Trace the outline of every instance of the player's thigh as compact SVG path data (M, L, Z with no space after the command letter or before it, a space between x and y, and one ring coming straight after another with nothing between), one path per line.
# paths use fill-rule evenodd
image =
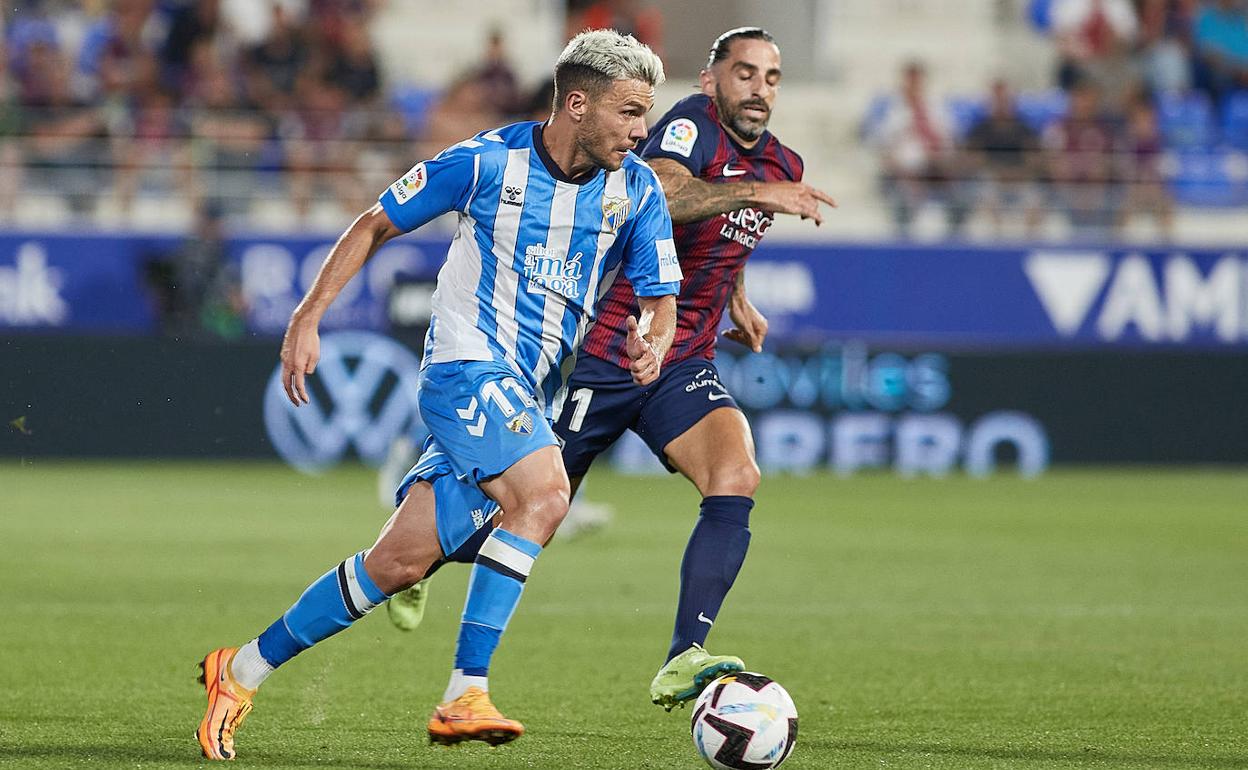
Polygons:
M752 496L759 482L759 473L755 458L754 443L748 422L742 412L734 407L722 407L709 412L690 428L663 447L669 463L693 482L703 496L727 495Z
M749 427L731 395L723 385L713 362L705 359L688 359L667 366L643 406L636 431L669 470L681 473L690 478L703 495L751 495L757 485L758 471L754 459L754 446Z
M537 449L521 458L500 474L480 483L480 489L502 507L500 526L508 531L539 543L546 542L567 513L570 497L569 483L558 447L551 445Z

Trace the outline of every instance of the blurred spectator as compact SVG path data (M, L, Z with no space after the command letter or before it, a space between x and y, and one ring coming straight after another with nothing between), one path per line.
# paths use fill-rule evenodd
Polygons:
M867 139L877 145L881 153L884 192L890 200L896 224L901 235L908 238L912 222L919 207L929 201L937 201L943 204L950 234L957 234L967 213L958 182L957 155L950 127L951 123L941 108L934 104L925 93L925 69L921 63L909 62L903 66L903 80L900 93L893 98L880 125L879 133Z
M101 111L94 106L76 98L71 91L71 65L59 52L40 44L31 49L32 61L38 64L32 68L25 95L27 146L26 166L34 172L31 178L49 186L53 191L63 195L75 213L81 214L90 210L96 197L109 182L106 125Z
M592 0L588 2L578 2L569 3L566 34L568 39L586 29L614 29L624 34L633 36L650 47L658 56L663 57L663 18L660 9L655 5L637 0Z
M258 44L247 51L244 60L248 94L251 100L275 114L291 107L298 77L308 64L309 52L303 37L303 32L292 13L284 4L275 2L271 6L272 19L267 36Z
M552 114L555 90L553 78L547 78L530 93L522 113L522 119L545 122Z
M1003 79L992 82L989 113L968 132L964 145L968 160L968 170L977 177L975 201L986 208L993 222L996 233L1000 237L1003 209L1022 210L1028 238L1036 238L1042 217L1041 205L1042 197L1038 184L1041 160L1039 137L1018 115L1013 102L1013 95Z
M82 95L109 100L124 100L135 88L135 78L142 74L143 60L154 52L152 13L155 4L154 0L115 0L107 11L87 28L77 59L78 90Z
M1164 148L1155 110L1150 100L1142 99L1136 101L1129 110L1126 123L1121 175L1125 188L1125 201L1118 225L1125 227L1131 214L1150 215L1155 218L1161 237L1169 241L1173 232L1173 205L1162 171Z
M1105 238L1117 222L1118 197L1114 188L1114 125L1103 115L1100 88L1089 79L1075 84L1071 90L1069 115L1047 129L1043 138L1048 154L1049 175L1055 186L1055 194L1077 236L1091 238Z
M1197 13L1193 29L1193 40L1197 58L1197 84L1220 104L1226 95L1236 89L1248 89L1248 15L1239 0L1216 0L1203 4Z
M244 318L246 306L237 272L228 260L223 234L224 212L213 204L205 204L197 212L193 233L169 254L148 263L146 277L148 286L154 294L161 332L169 336L184 338L213 337L231 339L241 336L245 329Z
M195 85L189 112L194 164L198 175L194 190L223 206L231 213L240 213L246 209L256 184L256 173L261 163L265 143L272 133L272 126L258 106L247 100L237 82L225 64L218 60L209 44L201 43L192 55Z
M219 31L223 28L219 0L193 0L176 9L170 18L169 29L160 54L165 71L166 82L175 87L182 86L189 69L193 66L193 59L196 49L204 44L212 44Z
M1192 86L1191 55L1187 40L1188 24L1173 0L1141 0L1139 17L1140 25L1137 53L1145 88L1149 94L1174 93L1184 93Z
M487 93L487 98L499 113L509 116L519 114L524 108L517 77L507 58L504 40L501 30L495 29L489 35L484 62L470 75L484 86Z
M419 157L428 158L445 148L483 130L497 126L503 117L491 102L486 86L475 77L467 76L458 79L446 89L437 103L431 108L426 122L425 133L421 139L417 153Z
M5 50L0 46L0 222L12 216L16 202L17 193L22 181L22 155L19 141L25 129L23 110L19 97L17 85L11 77Z
M1051 21L1059 53L1058 86L1069 91L1079 81L1090 79L1101 86L1102 92L1112 96L1111 102L1116 100L1118 95L1129 93L1136 78L1129 55L1138 31L1138 20L1131 0L1055 0L1051 8Z
M367 27L366 18L361 14L347 14L342 17L338 30L337 41L332 47L324 75L325 81L343 90L351 104L366 108L374 105L380 93L381 80L373 46Z

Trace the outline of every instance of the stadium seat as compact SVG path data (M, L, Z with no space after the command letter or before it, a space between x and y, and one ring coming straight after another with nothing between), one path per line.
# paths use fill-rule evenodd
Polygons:
M1163 93L1157 99L1157 112L1159 125L1167 146L1181 150L1208 148L1214 144L1215 136L1215 128L1212 107L1206 94L1199 92L1186 94Z
M1034 131L1041 133L1050 125L1064 117L1068 108L1068 99L1066 93L1060 89L1051 89L1042 91L1020 92L1015 99L1015 106L1020 119Z
M1225 102L1222 129L1222 136L1224 144L1239 150L1248 151L1248 91L1239 91L1230 95Z
M1225 208L1248 205L1248 157L1238 151L1224 149L1220 150L1191 150L1175 153L1172 175L1169 180L1171 191L1177 203L1193 206Z
M988 114L988 107L981 98L950 97L945 100L945 106L951 121L951 129L956 139L960 141L968 134L972 127Z
M859 137L863 140L868 140L878 135L886 118L892 102L892 95L888 93L878 93L873 96L859 125Z
M396 87L392 96L391 102L394 109L402 115L405 128L410 136L419 136L423 131L429 111L440 95L440 90L408 85Z

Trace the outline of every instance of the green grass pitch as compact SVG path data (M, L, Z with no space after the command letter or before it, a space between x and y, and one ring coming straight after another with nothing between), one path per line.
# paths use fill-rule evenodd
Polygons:
M1248 473L1141 469L1056 472L1038 481L900 480L890 476L770 478L759 491L750 556L709 641L712 650L736 653L789 688L801 713L799 744L785 768L1248 768ZM352 468L310 478L271 464L24 463L8 458L0 472L0 767L190 767L202 764L192 733L204 705L194 665L211 647L248 640L284 609L310 581L373 538L382 521L371 472ZM702 768L688 737L688 709L667 714L648 703L647 686L668 643L679 559L696 512L697 494L682 480L594 475L589 496L617 507L608 530L546 550L493 664L492 690L501 709L526 723L529 733L510 746L431 747L422 726L445 684L468 571L453 565L438 575L425 625L414 634L397 633L380 610L344 634L300 656L268 681L239 737L240 766L271 768Z

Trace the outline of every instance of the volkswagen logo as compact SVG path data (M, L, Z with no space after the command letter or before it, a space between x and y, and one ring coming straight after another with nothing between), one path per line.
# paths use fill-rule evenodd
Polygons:
M394 439L405 434L421 421L417 407L417 379L420 361L409 349L387 337L369 332L350 331L327 334L321 338L320 359L308 386L310 403L297 408L288 401L281 382L282 372L280 362L269 379L264 401L264 418L270 439L279 454L290 464L304 471L315 472L341 461L352 447L362 460L380 465Z

